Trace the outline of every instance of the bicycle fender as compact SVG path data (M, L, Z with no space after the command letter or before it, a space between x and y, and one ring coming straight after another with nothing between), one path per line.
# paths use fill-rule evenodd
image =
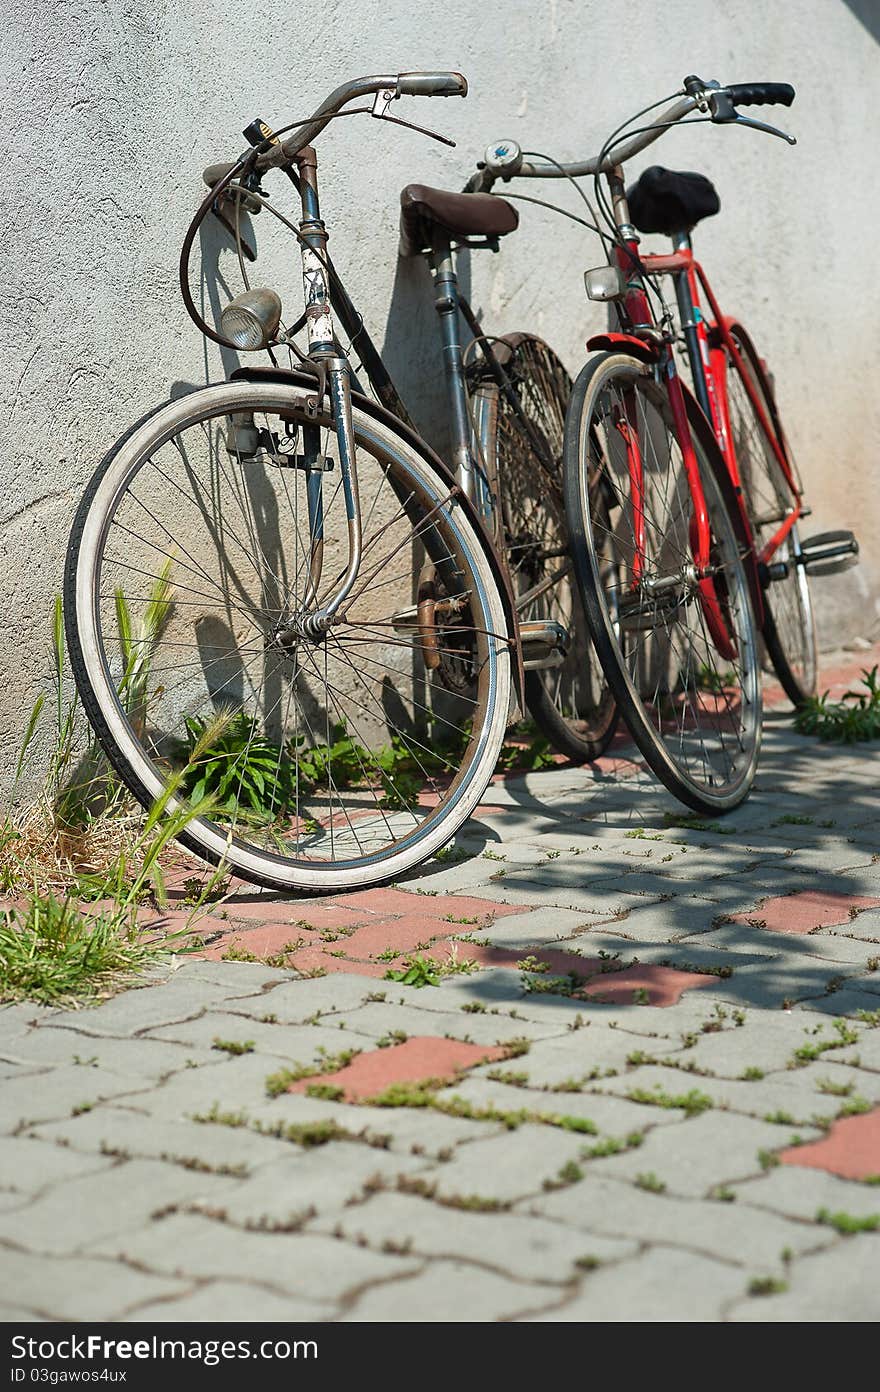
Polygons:
M585 345L589 351L624 351L644 362L652 363L657 361L659 357L659 347L628 334L615 332L608 332L592 336Z
M471 500L464 493L458 492L456 501L463 509L480 541L501 593L514 658L513 669L516 695L521 709L525 713L524 669L520 644L516 639L518 624L515 600L509 578L499 559L486 524ZM352 401L361 411L394 430L452 489L458 485L449 467L414 430L401 421L395 414L369 397L352 389ZM273 381L314 391L316 383L313 374L291 369L268 367L241 367L230 373L230 380Z

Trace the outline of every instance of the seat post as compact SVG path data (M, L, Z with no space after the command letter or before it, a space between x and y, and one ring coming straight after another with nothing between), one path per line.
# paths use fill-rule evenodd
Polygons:
M439 317L444 369L449 403L452 435L452 459L458 481L464 493L473 500L475 493L475 475L471 441L472 430L464 371L460 329L458 284L449 237L438 230L433 237L429 258L435 289L435 308Z
M710 423L714 421L706 375L706 367L702 359L697 315L687 271L679 271L673 276L681 327L684 334L695 394L699 404ZM692 251L690 229L681 229L671 234L675 251Z

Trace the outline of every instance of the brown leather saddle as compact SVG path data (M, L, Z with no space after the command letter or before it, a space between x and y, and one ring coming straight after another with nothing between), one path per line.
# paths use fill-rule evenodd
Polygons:
M457 241L476 238L491 242L517 228L519 219L516 209L502 198L483 193L461 194L434 189L420 184L409 184L401 192L400 251L401 256L413 256L431 248L434 229Z

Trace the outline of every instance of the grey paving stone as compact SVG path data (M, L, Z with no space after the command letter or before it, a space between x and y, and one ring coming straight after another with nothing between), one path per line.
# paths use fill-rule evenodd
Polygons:
M711 1189L761 1172L758 1151L779 1149L789 1138L780 1136L780 1128L769 1123L718 1111L709 1111L673 1126L656 1127L649 1132L642 1145L609 1158L590 1159L588 1173L618 1178L634 1178L641 1173L653 1173L665 1184L669 1193L686 1197L708 1194ZM644 1107L646 1114L654 1108Z
M186 1287L179 1282L133 1269L123 1263L98 1260L80 1256L67 1258L42 1256L5 1246L2 1250L2 1288L0 1294L47 1320L81 1320L100 1321L120 1319L131 1307L162 1298L171 1298L185 1292Z
M485 1075L490 1067L527 1073L530 1088L553 1088L562 1083L576 1081L586 1085L591 1078L600 1076L609 1069L626 1070L628 1058L636 1051L641 1050L660 1056L681 1054L683 1048L680 1039L657 1039L649 1041L645 1036L634 1035L621 1028L611 1029L597 1021L589 1027L573 1033L569 1031L533 1042L525 1056L504 1063L481 1066L479 1073ZM555 1093L560 1103L566 1100L567 1093Z
M880 1006L874 986L876 979L873 975L869 977L850 978L842 988L834 993L813 997L796 1004L795 1014L818 1017L823 1016L831 1022L835 1019L845 1018L858 1029L861 1012L875 1017ZM872 1030L865 1029L860 1032L860 1043L868 1043Z
M620 1135L651 1125L671 1124L682 1119L685 1113L655 1108L650 1116L646 1116L644 1107L619 1097L598 1095L592 1090L597 1084L589 1084L585 1093L557 1093L507 1085L479 1076L471 1076L439 1093L440 1099L459 1098L476 1108L492 1107L502 1111L517 1112L522 1110L542 1116L560 1116L595 1123L596 1133ZM580 1133L584 1141L589 1143L591 1132Z
M280 1061L310 1063L319 1059L322 1048L330 1055L357 1045L349 1040L335 1018L327 1025L288 1025L246 1017L217 1008L208 1011L196 1019L169 1026L164 1026L150 1032L149 1039L163 1040L183 1045L192 1053L197 1050L212 1061L223 1058L226 1051L214 1048L215 1041L251 1045L248 1056L264 1056L266 1072L277 1069Z
M587 1233L623 1238L642 1244L680 1247L720 1261L783 1274L785 1249L795 1254L829 1245L837 1239L832 1231L746 1208L737 1203L691 1197L686 1199L645 1191L635 1185L597 1176L590 1170L586 1179L566 1189L527 1201L516 1210L538 1213L580 1231L582 1243Z
M124 1159L168 1159L178 1163L188 1162L193 1169L205 1168L216 1172L242 1166L251 1171L286 1154L289 1147L286 1143L261 1134L250 1128L202 1124L184 1120L166 1120L121 1107L103 1106L88 1113L62 1122L46 1124L37 1128L36 1134L48 1141L61 1142L54 1147L61 1154L77 1160L82 1168L84 1156L105 1154Z
M292 974L289 970L269 967L264 964L234 961L213 961L189 959L178 969L186 974L184 980L205 982L221 987L229 997L239 994L243 986L249 989L263 990L292 979Z
M23 1124L58 1119L70 1115L74 1107L93 1105L98 1101L114 1097L135 1096L150 1086L144 1078L70 1065L36 1075L27 1075L5 1080L0 1099L0 1131L11 1133Z
M707 1322L721 1320L725 1305L744 1291L744 1275L741 1269L680 1249L655 1247L637 1257L620 1263L606 1271L600 1269L585 1279L577 1295L560 1308L536 1319L585 1322L630 1322L636 1309L640 1320L648 1322Z
M738 1027L733 1020L731 1001L717 1002L727 1014L721 1031L702 1032L702 1024L719 1022L713 1014L714 1009L707 1011L702 1021L695 1023L696 1042L687 1051L687 1059L699 1070L705 1070L719 1077L739 1078L746 1069L761 1069L765 1074L786 1069L796 1049L818 1037L809 1032L822 1025L822 1037L832 1038L832 1032L812 1010L763 1010L746 1007L744 1023ZM828 1062L833 1058L833 1051L824 1056Z
M496 920L485 933L485 939L495 945L506 948L527 950L536 943L551 943L589 929L607 920L607 914L599 914L592 917L581 911L555 908L545 908L538 912L529 911L518 914L512 914Z
M561 1296L558 1287L516 1281L455 1261L434 1261L418 1276L368 1287L342 1317L342 1322L392 1321L397 1322L426 1322L441 1321L449 1323L519 1319L526 1312L558 1304Z
M132 1160L115 1164L105 1170L71 1179L54 1187L24 1208L0 1214L0 1240L38 1252L59 1254L70 1253L94 1245L97 1240L146 1224L153 1213L172 1203L206 1198L229 1182L209 1174L194 1173L174 1165L145 1160Z
M46 1140L25 1136L1 1136L0 1141L0 1189L13 1191L20 1196L36 1194L44 1188L80 1175L108 1169L113 1161L94 1155L82 1155Z
M343 1211L331 1223L351 1240L364 1241L378 1251L391 1248L426 1257L461 1259L517 1279L566 1283L572 1279L577 1261L587 1255L610 1261L633 1254L638 1246L635 1241L614 1237L585 1237L569 1225L526 1214L457 1212L435 1202L406 1194L386 1193L373 1196L367 1203ZM331 1222L318 1218L309 1223L309 1230L330 1230Z
M9 1048L7 1055L28 1064L44 1066L74 1064L82 1068L87 1083L89 1068L98 1068L102 1071L157 1080L162 1076L193 1063L206 1064L218 1061L218 1055L211 1053L210 1049L184 1048L148 1038L126 1039L97 1036L78 1036L70 1030L46 1026L30 1031Z
M106 1239L101 1245L108 1256L123 1255L153 1271L189 1278L216 1278L218 1273L229 1272L238 1280L259 1282L281 1292L319 1302L342 1300L349 1292L368 1284L417 1272L423 1263L418 1259L372 1252L351 1243L316 1234L248 1232L207 1216L178 1213L125 1236Z
M333 1304L310 1301L301 1296L281 1295L261 1285L229 1280L217 1280L204 1283L185 1295L146 1303L131 1310L124 1320L136 1322L145 1321L208 1323L231 1322L274 1322L281 1324L329 1320L335 1312Z
M519 1036L539 1040L554 1034L565 1026L554 1022L513 1021L505 1014L493 1013L488 1009L483 1013L454 1009L432 1008L434 1001L438 1001L438 1006L449 1003L445 994L439 998L434 991L422 990L419 994L419 1005L410 1000L403 1004L398 1003L394 985L386 1001L372 1003L337 1018L346 1025L346 1032L340 1036L342 1040L366 1049L373 1047L378 1039L388 1038L391 1030L403 1030L409 1037L424 1036L443 1036L490 1046Z
M220 1065L184 1070L175 1074L150 1091L149 1096L142 1100L132 1099L133 1105L142 1107L153 1115L170 1119L191 1119L194 1115L206 1113L215 1105L224 1112L232 1112L258 1105L266 1096L266 1078L277 1070L277 1061L254 1055L227 1057Z
M877 1187L843 1179L819 1169L786 1164L778 1166L754 1178L732 1186L738 1202L813 1223L822 1208L834 1213L845 1212L860 1218L880 1214L880 1191Z
M665 891L664 887L650 886L651 892L639 897L637 877L617 876L599 880L583 876L583 884L546 883L542 871L541 878L528 878L514 872L491 885L491 893L478 887L472 891L475 897L490 897L505 904L518 904L542 909L557 907L609 916L635 906L639 902L657 902Z
M793 1263L788 1276L789 1288L785 1292L736 1304L728 1311L727 1318L734 1321L769 1322L876 1322L880 1312L880 1239L874 1234L854 1236L843 1240L828 1251L801 1258Z
M435 1185L437 1194L444 1198L496 1200L502 1204L542 1191L543 1181L553 1181L565 1165L578 1162L586 1137L537 1124L527 1124L500 1137L477 1141L458 1149L450 1162L425 1171L423 1177L427 1183Z
M4 1303L0 1303L0 1321L7 1323L45 1322L45 1318L35 1314L31 1311L27 1310L22 1307Z
M258 986L223 986L189 975L185 964L168 983L126 991L97 1007L71 1015L55 1014L50 1021L54 1026L76 1031L84 1035L102 1035L130 1037L165 1024L170 1024L196 1016L210 1005L223 1000L260 994Z
M238 1226L258 1229L289 1225L314 1212L321 1214L333 1213L371 1193L377 1187L394 1188L400 1175L411 1176L429 1172L432 1162L424 1157L344 1140L336 1140L307 1150L288 1142L287 1153L261 1168L249 1179L228 1181L211 1196L211 1208L222 1212L229 1222ZM352 1126L353 1131L361 1120L360 1111Z
M280 1024L303 1024L317 1015L330 1015L359 1007L372 991L384 989L383 984L365 977L344 973L330 973L326 977L286 980L257 996L236 999L234 1004L227 1002L224 1008L227 1012L258 1019L268 1013L275 1014Z
M594 1091L625 1097L635 1090L660 1093L666 1096L676 1096L694 1089L712 1099L716 1108L764 1119L779 1113L790 1114L791 1120L780 1125L796 1125L805 1138L813 1133L807 1130L816 1116L835 1116L843 1099L821 1095L812 1080L801 1076L805 1069L772 1074L762 1080L733 1080L694 1075L663 1066L642 1066L622 1076L603 1079L589 1085ZM870 1099L880 1091L880 1077L876 1085L867 1089Z

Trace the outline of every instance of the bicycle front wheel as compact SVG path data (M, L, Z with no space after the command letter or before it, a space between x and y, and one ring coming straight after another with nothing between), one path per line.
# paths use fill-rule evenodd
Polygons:
M562 480L562 458L565 418L572 382L562 362L542 340L530 335L512 335L496 346L513 390L498 394L494 450L500 511L499 544L505 551L524 635L549 622L562 637L561 646L548 657L529 655L528 640L524 643L526 704L539 730L557 751L578 762L598 758L609 745L617 725L617 707L591 643L589 627L572 566Z
M695 429L693 443L709 517L711 587L708 593L692 562L694 507L681 448L665 391L645 364L622 354L599 354L586 365L575 383L567 420L564 458L567 507L576 568L595 645L622 715L647 762L674 795L701 814L733 809L747 794L754 778L761 737L761 685L755 626L740 545L723 491L723 462L710 457L710 445ZM633 457L641 458L641 488L633 482Z
M448 483L388 425L353 405L363 538L360 569L355 585L326 634L311 638L300 621L336 592L348 562L348 524L333 422L322 404L316 417L307 411L308 386L231 382L208 387L162 407L140 422L103 461L76 515L68 551L65 584L67 630L73 668L87 713L110 760L135 796L149 806L176 773L181 779L176 801L195 810L209 796L210 815L194 815L181 839L190 849L260 885L314 893L360 887L396 877L438 850L467 818L488 784L503 739L511 694L510 650L503 601L483 546ZM443 597L427 605L413 602L426 552L443 584Z
M752 388L788 461L791 457L779 419L770 383L748 335L738 324L730 329L739 357L728 362L727 397L732 441L758 554L773 539L795 504L795 495L783 471L748 389ZM784 690L796 708L817 694L818 671L816 629L806 568L799 561L801 550L798 529L795 524L768 560L777 567L777 576L765 587L763 635L769 657Z

